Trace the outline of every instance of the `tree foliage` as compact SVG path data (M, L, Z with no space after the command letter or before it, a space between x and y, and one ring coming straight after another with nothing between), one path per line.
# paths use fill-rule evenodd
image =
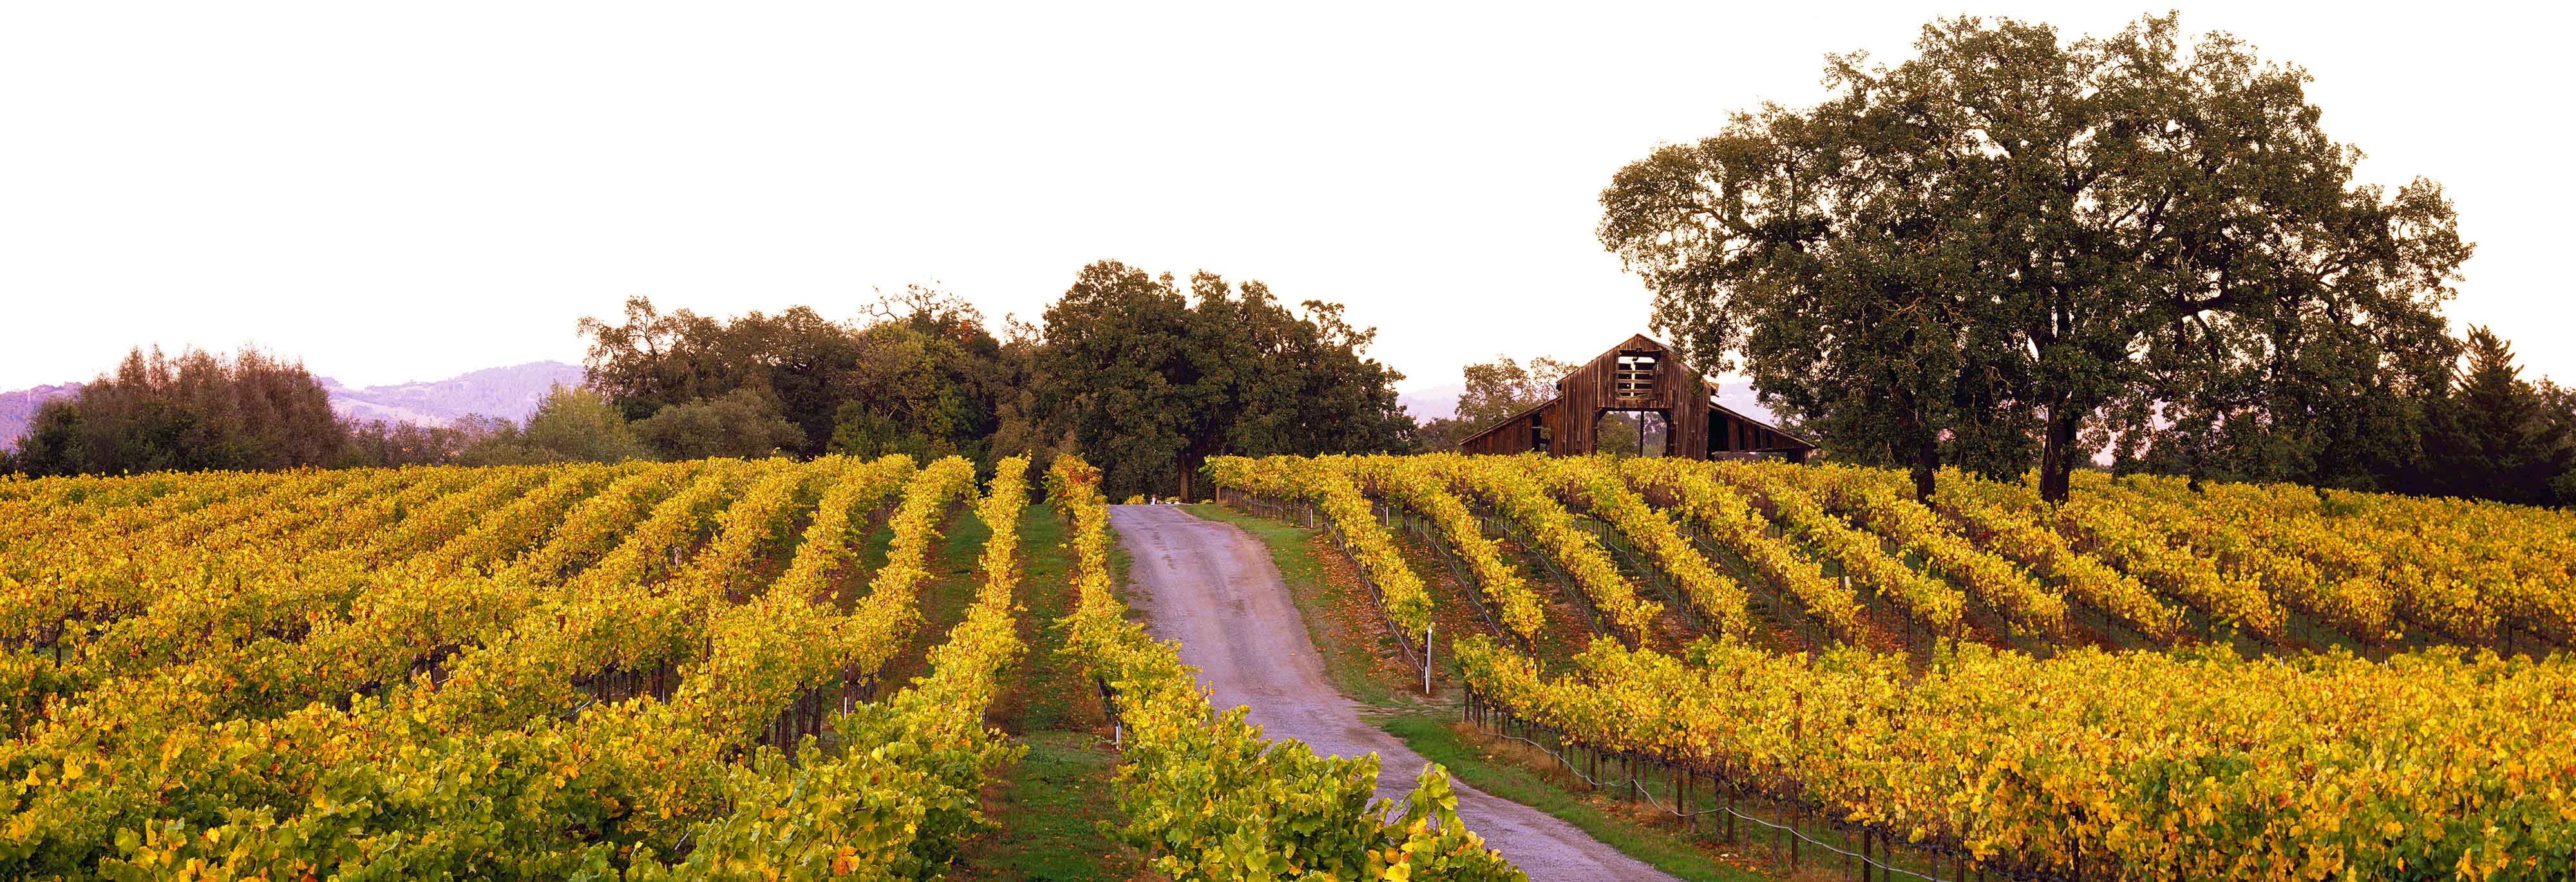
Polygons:
M346 467L387 467L454 463L481 436L469 426L423 425L407 421L389 423L381 419L350 425L348 445L337 464Z
M912 285L899 293L882 296L856 321L833 321L809 306L719 320L684 309L663 313L644 297L629 298L621 324L587 317L578 326L591 347L585 364L588 384L607 393L629 419L649 420L664 409L716 401L747 389L770 403L797 434L764 433L786 452L802 455L899 449L929 456L960 454L984 460L1031 452L1028 446L997 453L986 449L984 440L1002 432L1005 417L1024 420L1011 434L1016 442L1043 436L1029 427L1015 391L1028 383L1028 356L992 336L976 309L946 291Z
M2174 17L2148 17L2113 36L2062 43L2048 25L1957 17L1925 26L1915 58L1890 68L1847 55L1828 59L1829 100L1806 110L1772 106L1736 115L1718 136L1665 148L1621 170L1605 193L1601 238L1655 293L1655 327L1671 334L1695 363L1722 370L1739 354L1766 402L1795 413L1837 456L1912 465L1920 489L1944 460L1990 473L2016 473L2036 459L2045 497L2063 499L2086 425L2133 457L2233 448L2265 451L2291 478L2332 480L2364 471L2378 451L2350 443L2421 396L2449 352L2438 310L2469 251L2439 186L2422 178L2393 191L2353 181L2359 151L2326 136L2300 68L2262 62L2242 41L2217 33L2183 47Z
M154 348L148 355L139 348L128 353L116 370L83 387L76 396L46 403L37 414L8 466L34 475L225 469L271 469L334 465L343 453L349 430L332 411L326 391L303 366L251 349L227 357L192 348L173 358Z
M758 389L743 388L720 397L667 407L632 425L633 434L658 457L669 461L717 457L760 458L805 447L804 433L780 414L777 403Z
M1081 448L1106 473L1104 489L1113 498L1136 493L1191 493L1189 478L1209 456L1376 452L1406 449L1413 426L1396 403L1393 385L1402 376L1364 354L1376 331L1349 326L1338 304L1309 300L1292 312L1258 281L1235 287L1213 273L1196 274L1186 295L1174 279L1108 260L1085 266L1072 286L1044 315L1044 345L1038 354L1039 406L1062 421Z
M2449 394L2434 402L2426 434L2425 468L2416 491L2528 504L2576 504L2576 397L2551 383L2536 384L2522 379L2510 345L2487 327L2470 328L2461 374Z
M629 300L622 320L583 319L589 385L607 394L661 456L686 456L721 450L744 454L771 446L793 453L961 455L989 463L1006 456L1028 456L1041 468L1078 443L1105 466L1113 493L1187 493L1187 477L1208 455L1387 451L1408 444L1411 426L1394 403L1395 373L1362 354L1375 332L1348 324L1339 305L1310 300L1292 310L1256 281L1237 286L1209 273L1192 278L1186 295L1176 281L1105 261L1085 268L1045 316L1043 329L1005 317L998 337L980 312L950 293L917 285L880 298L850 322L832 322L808 306L719 320L679 309L665 314L644 297ZM771 405L782 428L760 409Z
M1526 366L1506 355L1497 355L1492 361L1469 364L1462 368L1463 386L1453 416L1425 422L1415 431L1416 452L1436 452L1450 449L1463 440L1529 408L1556 397L1557 382L1579 366L1543 356L1530 358Z
M762 391L778 401L784 415L812 442L829 437L838 402L849 390L849 374L860 362L859 346L845 327L806 307L794 307L773 316L756 311L728 321L680 309L665 315L643 296L627 300L622 325L585 317L577 328L589 342L585 384L606 394L628 420L647 419L664 408L722 396L746 388ZM798 450L805 454L820 453L819 448Z
M577 327L589 346L583 387L555 389L524 423L474 416L447 427L374 424L355 430L332 421L292 438L317 445L299 463L378 465L452 461L479 464L735 456L908 453L923 461L957 454L986 465L1023 455L1042 468L1078 445L1098 453L1114 492L1189 495L1189 477L1208 456L1395 451L1410 445L1413 426L1396 403L1393 385L1402 376L1364 354L1376 331L1351 325L1340 305L1314 299L1287 306L1259 281L1236 285L1208 272L1192 277L1186 295L1173 280L1104 261L1085 268L1039 327L1005 316L998 336L978 310L950 293L921 285L880 297L849 321L833 321L811 306L725 318L662 309L638 296L614 319L584 318ZM194 435L200 416L184 410L174 416L152 411L109 434L154 455L110 450L133 468L259 467ZM103 448L96 427L64 409L40 425L29 450L42 466ZM329 404L316 385L311 399L326 418ZM85 459L66 470L101 470Z
M1560 395L1558 383L1577 369L1579 365L1542 356L1529 359L1526 367L1507 356L1498 356L1493 361L1467 365L1462 369L1463 389L1457 403L1457 418L1481 430Z
M650 458L651 451L635 437L620 409L604 395L587 387L556 385L522 424L494 418L467 418L463 429L477 438L458 459L467 465L514 465L588 461L611 462Z

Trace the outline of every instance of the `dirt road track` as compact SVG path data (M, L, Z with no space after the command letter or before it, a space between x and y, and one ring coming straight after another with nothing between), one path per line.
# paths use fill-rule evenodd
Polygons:
M1375 752L1382 758L1377 795L1401 801L1426 761L1396 738L1360 719L1355 704L1339 694L1325 678L1323 663L1264 544L1234 526L1202 519L1170 506L1112 506L1110 521L1133 558L1134 602L1151 616L1151 630L1158 638L1180 641L1182 661L1199 669L1218 709L1248 705L1250 722L1263 726L1270 737L1293 737L1328 755L1354 756ZM1457 782L1460 819L1536 880L1666 880L1673 878L1594 839L1576 827L1524 805L1499 798Z

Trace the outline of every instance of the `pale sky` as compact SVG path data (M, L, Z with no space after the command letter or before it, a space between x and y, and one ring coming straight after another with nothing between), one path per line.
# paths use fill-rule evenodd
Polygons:
M1382 334L1373 353L1408 374L1404 389L1455 383L1457 366L1498 354L1586 357L1647 326L1648 294L1594 238L1599 192L1617 168L1663 143L1698 139L1758 102L1813 103L1824 53L1858 49L1897 62L1927 19L1959 11L2049 21L2071 36L2111 31L2158 4L1842 4L1298 6L1286 14L1187 6L875 9L851 4L512 4L14 3L0 13L0 390L89 377L136 343L229 349L252 340L354 385L400 382L541 359L579 361L578 317L613 314L629 294L717 315L806 304L852 318L874 288L937 281L985 310L1034 320L1089 260L1265 280L1286 300L1335 299ZM2393 185L2420 174L2445 183L2477 248L2452 319L2499 326L2537 374L2576 379L2576 321L2559 256L2571 237L2565 6L2200 4L2181 8L2186 31L2227 30L2311 72L2328 133L2368 151L2363 177Z

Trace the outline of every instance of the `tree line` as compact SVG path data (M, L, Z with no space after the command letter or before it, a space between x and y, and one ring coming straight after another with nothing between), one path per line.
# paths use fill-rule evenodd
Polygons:
M138 348L72 397L42 404L13 453L0 457L0 470L47 474L111 473L166 470L275 469L339 462L349 447L352 427L336 415L322 386L303 366L253 349L226 358L194 348L172 357L156 348L147 353Z
M1394 400L1399 374L1366 354L1376 331L1350 325L1339 304L1311 299L1291 307L1257 280L1237 284L1203 271L1187 281L1105 260L1083 268L1037 326L1008 317L997 327L955 295L919 285L879 298L854 319L835 321L811 306L725 318L657 308L648 298L630 298L620 316L582 319L576 329L587 344L584 385L555 388L524 421L471 417L446 426L354 422L334 415L322 386L304 367L253 350L228 358L193 350L176 358L140 351L74 396L47 403L0 471L51 474L461 463L479 465L719 456L962 455L986 465L1019 454L1044 462L1077 448L1104 471L1104 490L1114 495L1205 495L1191 477L1207 456L1405 451L1413 444L1414 423Z
M2071 472L2104 455L2115 470L2546 501L2573 500L2565 391L2513 377L2509 350L2482 329L2454 339L2440 313L2472 251L2439 184L2423 177L2393 189L2354 180L2359 150L2324 133L2302 68L2267 62L2225 33L2185 41L2171 15L2141 19L2116 35L2063 42L2049 25L1960 17L1926 25L1911 60L1873 67L1858 55L1827 58L1828 99L1810 108L1770 106L1735 114L1716 136L1661 148L1618 171L1604 194L1599 237L1653 292L1653 322L1699 367L1747 372L1763 400L1841 459L1910 469L1921 492L1944 465L2007 478L2035 470L2045 498L2063 500Z
M114 369L68 397L44 403L12 451L0 451L0 473L42 475L119 474L159 471L254 470L442 464L497 465L585 460L616 461L672 454L646 424L630 427L602 397L585 388L555 387L524 422L470 416L450 426L354 419L336 415L324 386L305 366L253 348L226 356L192 348L177 355L136 348Z

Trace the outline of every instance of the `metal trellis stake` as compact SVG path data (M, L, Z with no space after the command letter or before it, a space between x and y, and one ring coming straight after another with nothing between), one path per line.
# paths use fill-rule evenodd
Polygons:
M1425 639L1423 652L1424 674L1424 690L1427 698L1432 694L1432 642L1433 623L1426 622Z

